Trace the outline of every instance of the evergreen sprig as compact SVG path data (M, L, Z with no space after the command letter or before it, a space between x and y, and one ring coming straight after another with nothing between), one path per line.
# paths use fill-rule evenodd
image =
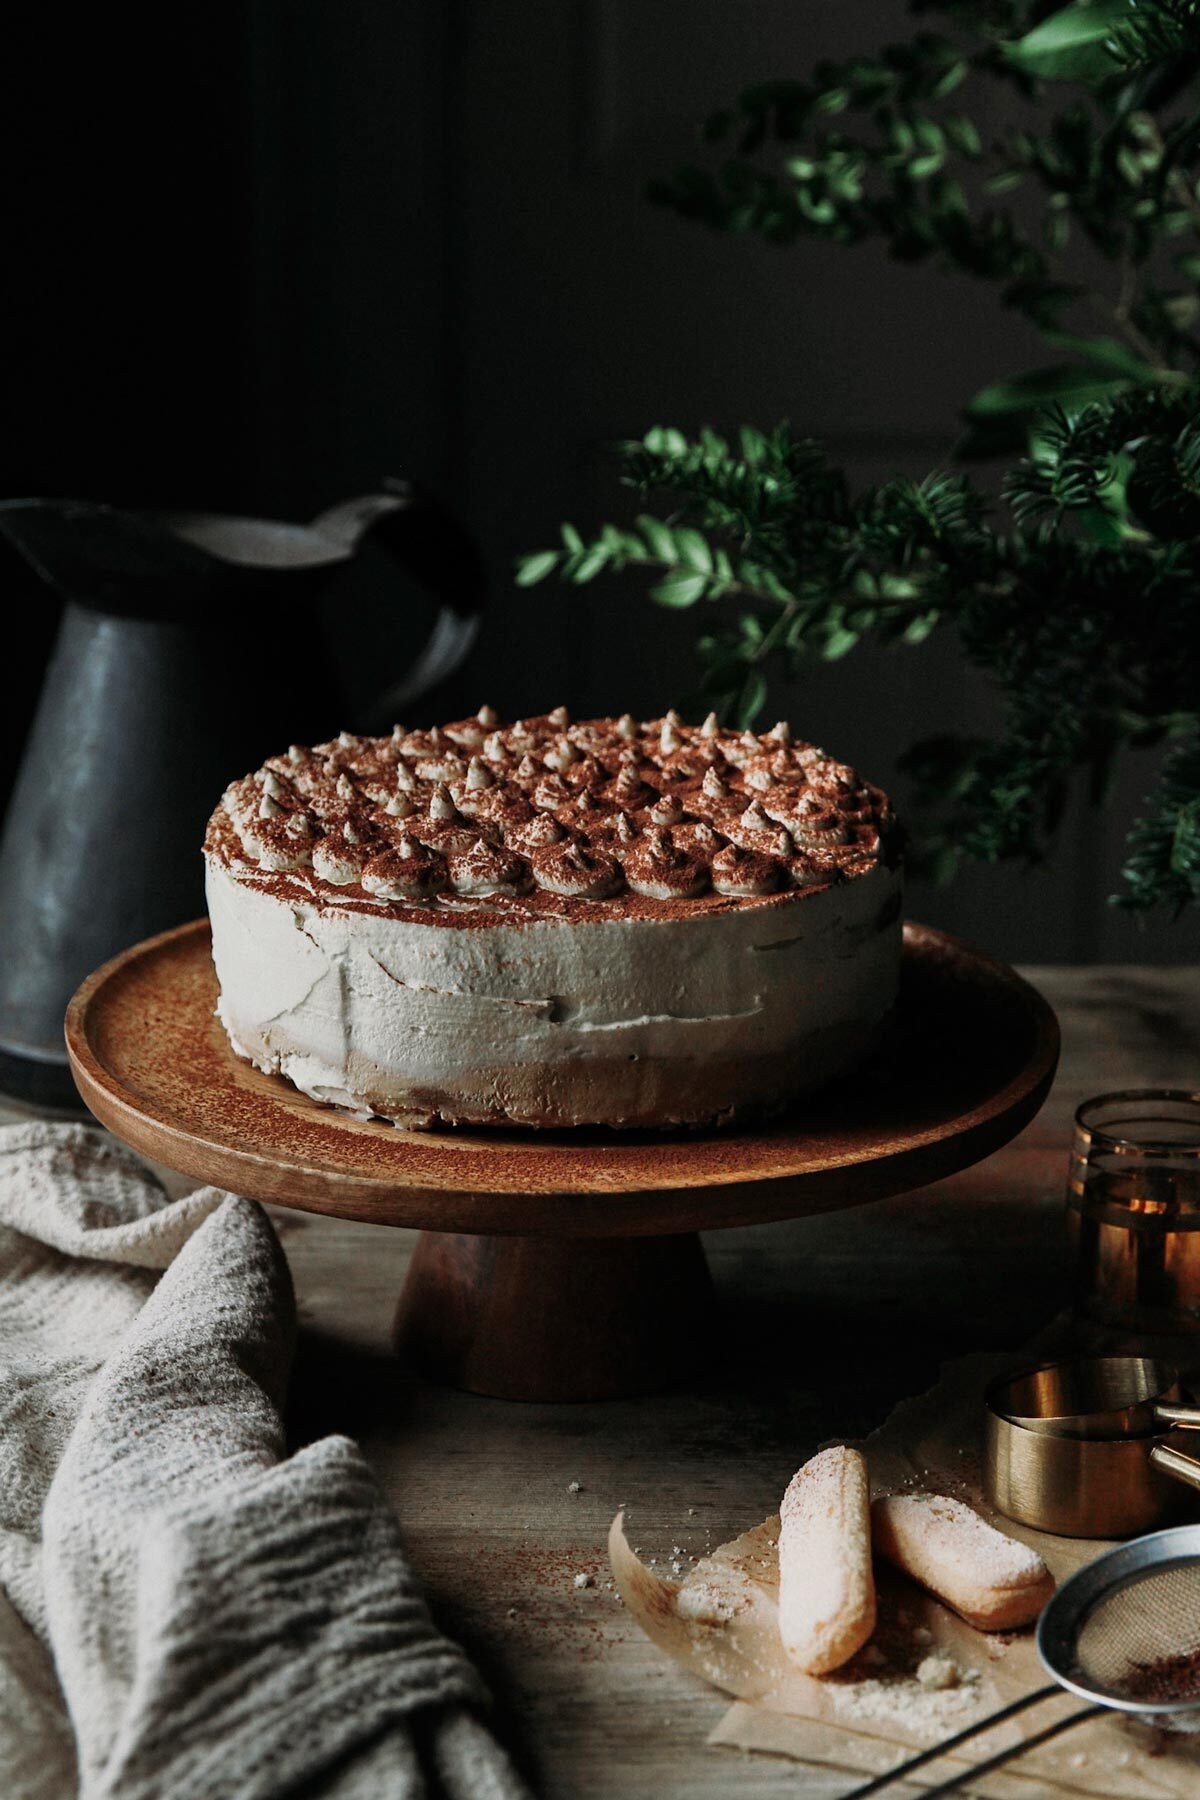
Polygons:
M961 472L895 480L854 495L813 445L781 426L769 434L744 430L736 446L709 429L695 438L660 427L623 449L623 479L642 497L662 495L667 507L638 515L632 528L606 525L590 539L566 525L561 548L523 558L517 580L528 585L554 573L576 586L634 564L653 572L652 599L675 610L717 603L698 641L703 672L696 704L748 725L762 708L770 672L795 673L806 657L840 658L865 638L916 646L941 624L954 625L968 660L992 678L1004 702L1004 732L995 740L941 736L918 743L905 759L925 824L919 842L926 864L947 875L962 857L1042 859L1078 770L1085 770L1093 797L1103 798L1119 749L1200 734L1200 387L1140 390L1046 417L1035 453L1018 466L1007 485L1016 527L1003 531L988 497ZM1131 837L1130 894L1140 906L1156 893L1178 905L1196 869L1164 858L1154 819L1190 819L1187 785L1197 761L1179 758L1169 791Z
M1184 53L1195 46L1200 33L1200 0L1158 0L1157 4L1130 8L1130 16L1115 25L1105 40L1106 49L1123 68L1134 69Z
M904 760L916 787L925 863L946 874L964 857L1041 859L1080 770L1099 801L1125 747L1166 745L1161 782L1131 830L1122 904L1186 906L1200 900L1200 29L1200 0L909 0L914 14L940 15L945 27L849 62L821 64L807 80L760 83L707 123L704 140L723 160L690 165L651 190L657 201L710 226L786 244L806 235L850 246L875 237L901 260L928 261L987 282L1042 332L1056 360L992 383L969 402L960 456L1008 455L1002 511L960 471L891 481L856 495L811 441L788 430L742 430L737 440L660 428L621 448L623 478L647 507L630 526L607 525L591 537L564 525L561 546L522 559L517 580L528 585L554 573L576 585L635 564L652 572L651 598L670 609L702 608L700 705L748 725L763 706L770 672L794 673L805 657L841 658L865 638L913 646L946 625L1000 693L1004 725L996 738L936 736L917 744ZM998 83L1042 104L1041 123L985 137L971 113L975 94ZM1072 253L1081 241L1103 273L1082 280Z
M1144 909L1166 900L1177 911L1200 902L1200 734L1192 727L1174 744L1165 759L1157 791L1148 799L1146 811L1131 830L1128 843L1129 855L1123 871L1126 888L1120 900L1129 907Z

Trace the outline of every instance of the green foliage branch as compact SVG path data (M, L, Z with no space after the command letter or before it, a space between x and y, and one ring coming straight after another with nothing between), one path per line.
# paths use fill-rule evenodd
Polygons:
M991 384L968 405L963 454L991 455L1020 449L1030 415L1049 399L1089 400L1133 382L1194 378L1200 356L1196 176L1200 131L1193 94L1200 61L1200 4L1195 0L1078 0L1065 7L1014 0L914 0L913 12L944 15L953 35L925 30L872 56L819 65L808 82L778 81L757 85L707 122L703 136L720 161L690 164L651 187L651 197L686 218L783 245L807 237L850 246L877 239L897 260L938 266L994 285L1002 304L1022 314L1044 335L1057 360ZM973 115L995 110L996 88L1016 122L986 138ZM1101 280L1079 278L1082 257L1111 271Z
M772 665L794 673L806 658L839 659L865 638L915 646L941 626L954 625L968 659L992 678L1004 699L1004 730L994 739L939 736L918 743L903 761L916 779L926 859L945 875L964 857L1041 859L1062 812L1074 771L1086 768L1093 796L1103 797L1121 746L1168 744L1165 778L1132 838L1124 899L1139 907L1163 898L1177 907L1200 898L1200 646L1196 600L1200 575L1200 391L1146 389L1047 419L1038 452L1017 465L1006 487L1012 514L1036 521L1031 528L999 531L990 500L961 472L894 480L854 496L814 445L782 426L768 434L744 429L735 445L710 430L693 439L661 427L623 449L624 480L641 495L663 494L670 507L587 537L564 526L562 546L524 558L517 580L529 585L554 572L575 585L633 566L653 571L652 599L673 610L717 602L698 641L703 671L697 703L745 725L761 711ZM1094 541L1099 519L1108 539Z
M846 63L820 65L809 81L763 83L707 123L705 140L728 151L716 166L690 166L654 188L654 198L691 220L785 244L810 236L849 246L877 238L900 260L928 261L986 282L1040 330L1059 360L994 382L968 404L960 457L1008 456L1000 504L961 471L892 481L856 494L812 442L784 427L727 437L658 427L620 451L625 484L662 504L590 536L564 525L561 546L522 558L517 581L528 585L554 574L575 585L633 566L653 572L652 599L668 609L702 608L700 703L744 725L759 715L771 670L847 655L865 638L912 647L947 625L1000 693L1004 726L997 737L929 737L909 751L926 862L944 876L962 859L1043 858L1079 770L1099 801L1124 748L1162 745L1162 777L1130 832L1121 904L1181 908L1200 901L1200 196L1200 0L940 0L911 0L914 14L941 14L948 28ZM971 91L1001 83L1029 117L987 142L972 116ZM1081 239L1100 279L1079 280L1071 254Z

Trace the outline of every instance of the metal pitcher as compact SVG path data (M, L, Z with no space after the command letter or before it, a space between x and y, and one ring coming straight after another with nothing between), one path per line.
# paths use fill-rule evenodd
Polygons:
M405 481L388 479L380 491L337 506L304 526L223 515L131 513L88 503L39 500L0 502L0 532L66 604L0 842L0 1089L38 1104L67 1107L77 1103L61 1039L66 1001L86 974L121 948L204 910L200 844L206 820L227 782L289 741L318 741L346 723L313 603L330 581L370 543L430 590L439 605L427 640L405 669L382 670L373 715L405 709L460 665L476 635L485 586L475 545L437 503Z

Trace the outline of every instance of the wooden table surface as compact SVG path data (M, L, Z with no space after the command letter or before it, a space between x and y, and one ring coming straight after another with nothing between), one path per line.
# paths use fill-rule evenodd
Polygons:
M390 1317L416 1234L275 1209L273 1214L295 1274L302 1330L289 1414L296 1444L334 1430L359 1438L383 1482L438 1620L471 1649L496 1697L503 1729L538 1792L555 1800L820 1795L837 1791L792 1764L705 1746L727 1703L722 1695L678 1671L631 1623L609 1585L604 1545L613 1512L626 1505L632 1543L661 1564L697 1555L773 1511L793 1470L826 1438L859 1436L879 1424L895 1401L932 1383L940 1361L972 1349L1015 1345L1056 1311L1064 1296L1063 1188L1071 1111L1087 1095L1128 1085L1200 1085L1200 972L1125 967L1026 970L1059 1012L1064 1042L1061 1070L1046 1109L1016 1142L973 1171L899 1198L811 1220L710 1234L705 1241L723 1307L721 1353L713 1373L682 1390L628 1401L562 1406L509 1404L433 1388L406 1374L389 1351Z

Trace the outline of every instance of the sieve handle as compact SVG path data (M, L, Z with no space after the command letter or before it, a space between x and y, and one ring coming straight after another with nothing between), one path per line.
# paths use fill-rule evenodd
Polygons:
M978 1735L1050 1697L1063 1692L1056 1683L1025 1695L970 1725L938 1744L921 1752L848 1792L841 1800L865 1800L895 1782L904 1779L908 1774L951 1751ZM1023 1739L1018 1745L1008 1750L1001 1760L1019 1753L1027 1744ZM954 1778L952 1785L977 1773L976 1769L969 1769ZM1070 1723L1085 1715L1071 1715ZM1090 1708L1088 1714L1099 1709Z
M1167 1402L1157 1402L1154 1406L1154 1418L1157 1423L1171 1424L1181 1429L1200 1430L1200 1408Z
M1101 1715L1106 1710L1103 1706L1093 1705L1081 1709L1051 1724L1029 1737L970 1767L964 1769L923 1792L922 1800L934 1800L968 1783L974 1784L980 1777L1006 1764L1027 1752L1038 1747L1088 1719Z
M1151 1464L1165 1473L1195 1488L1200 1488L1200 1459L1189 1456L1169 1445L1156 1445L1151 1449L1149 1459Z

